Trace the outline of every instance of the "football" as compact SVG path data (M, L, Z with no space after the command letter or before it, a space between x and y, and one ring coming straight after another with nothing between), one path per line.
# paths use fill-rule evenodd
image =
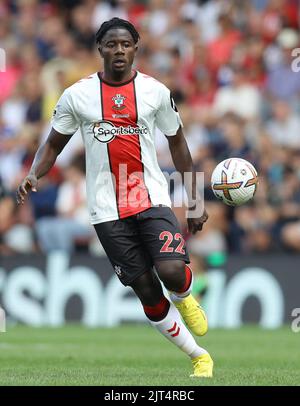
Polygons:
M257 189L258 181L257 171L251 163L241 158L228 158L217 165L212 174L211 181L212 190L217 198L226 204L232 206L238 206L243 204L252 199Z

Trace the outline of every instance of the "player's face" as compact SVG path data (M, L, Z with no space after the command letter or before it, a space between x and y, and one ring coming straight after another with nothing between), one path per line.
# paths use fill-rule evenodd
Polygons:
M100 53L104 60L104 68L110 72L120 75L121 74L130 71L133 63L137 47L130 33L126 29L120 28L115 28L108 31L103 38L99 49Z

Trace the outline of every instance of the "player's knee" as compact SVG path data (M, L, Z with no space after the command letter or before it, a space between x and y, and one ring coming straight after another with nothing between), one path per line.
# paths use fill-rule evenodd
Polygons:
M179 291L185 283L186 276L185 275L185 262L178 260L174 260L172 261L162 261L155 265L159 276L168 290Z

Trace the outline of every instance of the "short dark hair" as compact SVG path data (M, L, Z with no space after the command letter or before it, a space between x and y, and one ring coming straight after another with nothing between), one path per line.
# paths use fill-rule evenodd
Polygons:
M124 28L129 31L135 43L137 43L140 37L139 34L133 24L126 20L118 18L119 17L115 17L110 20L104 22L101 26L97 32L95 36L97 45L98 44L100 44L101 40L108 30L115 28Z

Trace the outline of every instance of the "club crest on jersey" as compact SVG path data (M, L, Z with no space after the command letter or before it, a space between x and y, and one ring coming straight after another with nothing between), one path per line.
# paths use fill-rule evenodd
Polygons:
M111 107L115 110L119 111L125 108L124 101L126 98L126 97L120 94L116 94L112 99L114 101L114 105Z

